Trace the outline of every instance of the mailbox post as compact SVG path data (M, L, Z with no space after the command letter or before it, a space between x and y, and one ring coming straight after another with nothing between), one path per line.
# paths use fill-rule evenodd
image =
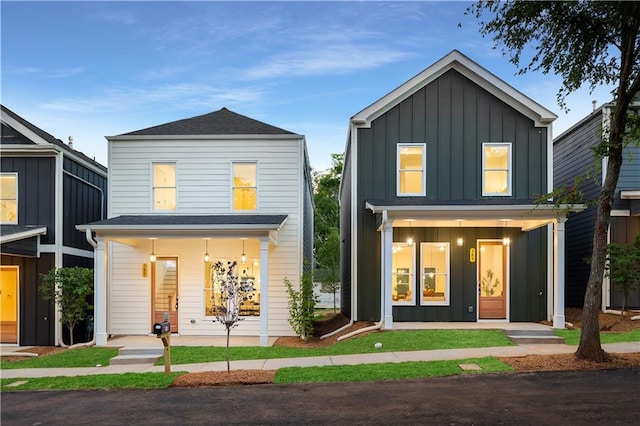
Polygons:
M169 321L164 321L159 323L155 323L153 328L153 332L157 337L162 339L164 347L165 375L169 375L171 373L170 360L170 336L171 334Z

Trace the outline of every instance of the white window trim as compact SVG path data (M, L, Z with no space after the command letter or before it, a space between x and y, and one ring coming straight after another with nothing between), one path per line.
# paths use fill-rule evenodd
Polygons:
M412 254L411 259L411 263L409 273L409 288L413 295L413 300L407 301L392 301L392 306L416 306L416 300L417 296L416 289L415 271L416 249L416 244L414 243L410 246L405 242L395 242L391 245L394 247L411 247ZM393 270L391 271L392 281L395 280L396 274Z
M150 178L151 198L150 196L151 207L150 211L153 213L163 213L170 212L179 213L179 205L178 201L179 197L178 188L178 163L175 161L163 161L151 161L150 174ZM176 197L175 201L176 207L174 210L167 210L155 209L155 198L154 165L161 165L159 164L174 165L175 167L175 185Z
M489 143L482 143L482 163L481 167L482 171L482 178L481 176L482 184L482 196L503 197L512 196L512 142L493 142ZM485 192L485 173L487 170L485 167L485 146L507 146L508 148L507 191L506 193L491 193ZM491 170L497 170L501 171L503 169L488 169Z
M450 271L451 267L450 262L450 242L422 242L420 245L420 289L419 294L421 306L450 306ZM446 270L445 274L446 279L445 290L445 301L424 301L422 294L422 290L424 287L424 257L423 253L425 252L424 247L428 246L437 247L445 247L446 255ZM439 276L443 274L435 274Z
M231 211L241 214L244 213L254 213L258 211L259 201L259 192L260 194L259 185L259 166L258 161L241 160L239 161L231 161L230 172L230 201ZM252 210L236 210L234 204L234 191L235 187L234 182L234 164L254 164L256 169L255 183L256 195L256 208Z
M203 282L202 289L201 306L200 310L201 314L200 319L202 321L216 321L217 317L216 315L211 315L207 314L206 309L206 298L205 296L208 289L206 286L206 279L205 275L207 272L207 263L203 262ZM249 321L253 321L261 319L262 314L262 304L261 302L260 307L259 315L240 315L240 317L245 319ZM218 261L220 261L224 264L233 259L229 258L225 258L221 259L212 259L208 262L213 269L213 264ZM262 286L259 287L261 301L263 296L262 293ZM240 264L240 260L238 255L238 259L234 259ZM242 278L238 273L237 279L239 280ZM239 267L237 270L240 271Z
M397 143L396 160L396 193L398 197L419 196L426 196L426 143ZM407 148L409 147L422 147L422 191L419 193L402 193L400 189L400 175L401 171L400 164L400 152L402 148Z
M16 172L1 172L0 176L15 176L15 190L16 212L16 220L14 221L0 221L0 223L9 225L10 224L18 224L19 212L19 192L18 177L18 173Z

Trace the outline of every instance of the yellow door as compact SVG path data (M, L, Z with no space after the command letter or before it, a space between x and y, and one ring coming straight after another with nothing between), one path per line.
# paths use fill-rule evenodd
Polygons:
M17 315L18 299L17 295L18 285L18 268L11 266L2 266L0 269L0 343L17 343Z

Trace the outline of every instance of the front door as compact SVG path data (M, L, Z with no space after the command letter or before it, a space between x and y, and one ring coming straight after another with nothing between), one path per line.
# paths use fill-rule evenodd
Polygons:
M178 275L177 258L173 257L166 257L162 258L158 257L155 263L152 264L152 298L153 322L155 323L164 321L165 314L168 314L168 319L171 325L171 332L174 333L178 332L178 310L179 306L178 287Z
M17 319L18 297L18 267L4 266L0 268L0 343L17 343Z
M508 262L507 255L507 246L503 245L502 241L479 241L478 289L479 299L478 319L507 319L506 313L508 282L507 266Z

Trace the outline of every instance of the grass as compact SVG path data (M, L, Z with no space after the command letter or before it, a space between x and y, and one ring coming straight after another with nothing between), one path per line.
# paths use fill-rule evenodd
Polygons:
M177 376L185 373L183 372L176 372L166 376L162 373L139 373L107 374L69 377L46 377L22 379L0 379L0 388L3 392L12 391L35 390L69 390L92 389L129 389L133 388L144 389L149 389L164 388L169 386ZM6 386L19 381L26 382L15 386Z
M382 352L407 351L504 346L510 346L514 345L501 330L405 330L401 331L385 331L361 336L346 340L330 346L315 348L294 348L281 346L263 347L230 347L230 358L235 361L243 360L286 358L359 354ZM226 360L226 347L191 347L177 346L171 348L171 364L176 364L214 362ZM374 344L378 342L382 343L382 349L375 349ZM165 362L161 358L156 365L161 365Z
M619 333L600 333L601 344L627 342L640 342L640 327L627 332ZM554 330L556 335L564 338L567 345L579 345L580 342L581 330L571 330L561 329L559 330Z
M472 374L498 372L513 371L510 366L493 357L484 357L459 360L445 360L441 361L392 363L336 366L310 367L292 367L279 369L274 380L275 384L292 383L343 382L356 382L401 379L415 379L463 374ZM476 364L482 367L482 371L465 371L460 368L460 364Z
M118 348L113 348L90 347L69 350L41 357L30 357L22 361L14 362L2 362L0 357L0 369L39 368L54 368L77 367L94 367L99 364L103 366L109 365L110 359L118 354Z

